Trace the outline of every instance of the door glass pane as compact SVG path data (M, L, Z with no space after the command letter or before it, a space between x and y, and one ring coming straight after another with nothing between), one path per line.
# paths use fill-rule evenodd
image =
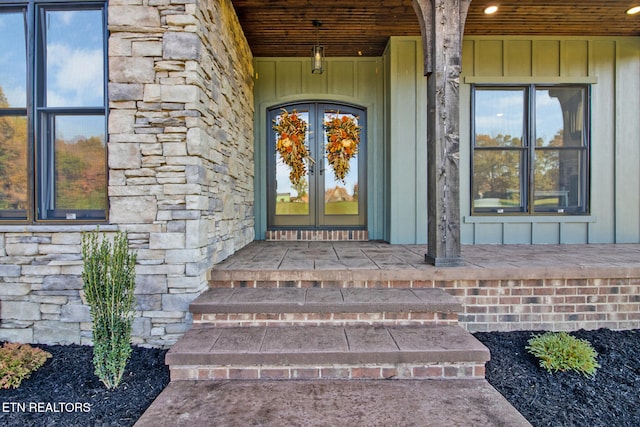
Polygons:
M350 122L358 126L358 117L351 114L339 114L335 112L324 112L324 124L340 122L344 127L339 135L332 142L325 129L323 138L324 152L322 171L324 178L324 215L358 215L359 211L358 152L358 141L354 139L348 128ZM340 168L346 170L344 178L340 178ZM330 160L334 161L333 165Z
M482 150L478 149L474 151L473 166L474 175L473 180L473 208L505 209L522 208L521 193L522 195L521 162L522 150Z
M27 141L27 119L23 116L0 116L0 218L26 219L28 184Z
M26 47L26 36L24 12L0 12L0 108L26 108L27 100L26 96L27 92Z
M561 211L568 208L574 210L584 205L581 194L583 194L580 181L581 171L581 156L582 150L535 149L535 179L534 184L535 188L534 195L535 201L534 210L539 211Z
M79 107L104 106L104 76L103 25L102 10L46 10L46 17L46 107Z
M475 93L475 115L474 119L475 133L475 147L514 147L523 145L525 126L525 93L523 89L477 89Z
M106 196L107 192L105 134L104 136L105 120L103 116L55 116L55 209L70 210L106 210Z
M309 171L307 167L307 174L300 179L296 184L292 184L291 173L292 170L284 161L276 149L276 186L275 215L309 215L310 210L309 201ZM309 111L298 111L296 116L307 124L307 130L305 140L308 145L309 141ZM280 123L282 114L276 118L276 123ZM276 145L279 137L276 132ZM286 144L292 144L292 141L286 141Z

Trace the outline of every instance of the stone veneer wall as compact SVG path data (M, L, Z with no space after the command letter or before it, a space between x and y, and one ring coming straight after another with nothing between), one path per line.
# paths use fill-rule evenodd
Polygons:
M254 240L253 199L253 68L250 50L229 0L111 0L108 7L109 41L109 194L110 208L109 225L100 226L103 231L128 230L131 245L138 253L136 294L137 308L134 330L134 343L156 346L170 346L190 325L189 303L207 286L207 270L213 265ZM81 232L96 228L92 226L0 226L0 340L42 343L91 343L90 309L82 302L82 263L80 254Z

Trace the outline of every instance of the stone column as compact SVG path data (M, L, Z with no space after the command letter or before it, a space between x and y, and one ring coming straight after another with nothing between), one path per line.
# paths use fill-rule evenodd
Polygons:
M251 52L230 0L110 0L109 9L109 169L110 223L128 231L132 245L138 252L136 297L137 313L133 331L135 342L158 346L172 345L190 326L189 303L207 287L207 275L210 268L253 240L253 68Z
M436 266L457 266L463 264L460 241L459 160L459 79L461 67L462 43L465 22L470 0L413 0L413 5L419 19L421 27L427 80L427 102L428 208L428 246L426 261Z

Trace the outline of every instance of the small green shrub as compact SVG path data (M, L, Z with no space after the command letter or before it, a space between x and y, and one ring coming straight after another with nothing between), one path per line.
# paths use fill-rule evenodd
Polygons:
M0 349L0 386L4 389L19 387L22 381L30 377L31 373L41 367L51 355L51 354L41 349L32 347L28 344L6 343Z
M82 252L84 263L83 277L86 300L89 305L93 321L92 331L94 344L93 360L96 376L110 389L117 387L122 379L131 351L131 332L135 299L134 294L136 253L128 251L128 237L126 232L116 232L112 244L103 232L101 240L98 231L84 234L82 240Z
M588 341L576 338L564 332L555 333L551 332L547 332L541 335L535 335L528 342L527 350L540 360L540 366L550 372L573 370L583 374L588 377L595 375L596 370L600 367L596 359L597 353Z

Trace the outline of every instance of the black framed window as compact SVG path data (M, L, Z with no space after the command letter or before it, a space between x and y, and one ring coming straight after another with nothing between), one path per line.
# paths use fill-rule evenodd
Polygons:
M475 85L473 89L472 114L472 166L471 181L473 213L526 214L588 214L589 154L589 87L585 85L534 85L512 86L485 86Z
M0 108L0 221L38 222L47 221L104 221L107 215L107 162L106 139L107 116L106 87L106 7L104 2L41 2L35 1L19 4L0 1Z

